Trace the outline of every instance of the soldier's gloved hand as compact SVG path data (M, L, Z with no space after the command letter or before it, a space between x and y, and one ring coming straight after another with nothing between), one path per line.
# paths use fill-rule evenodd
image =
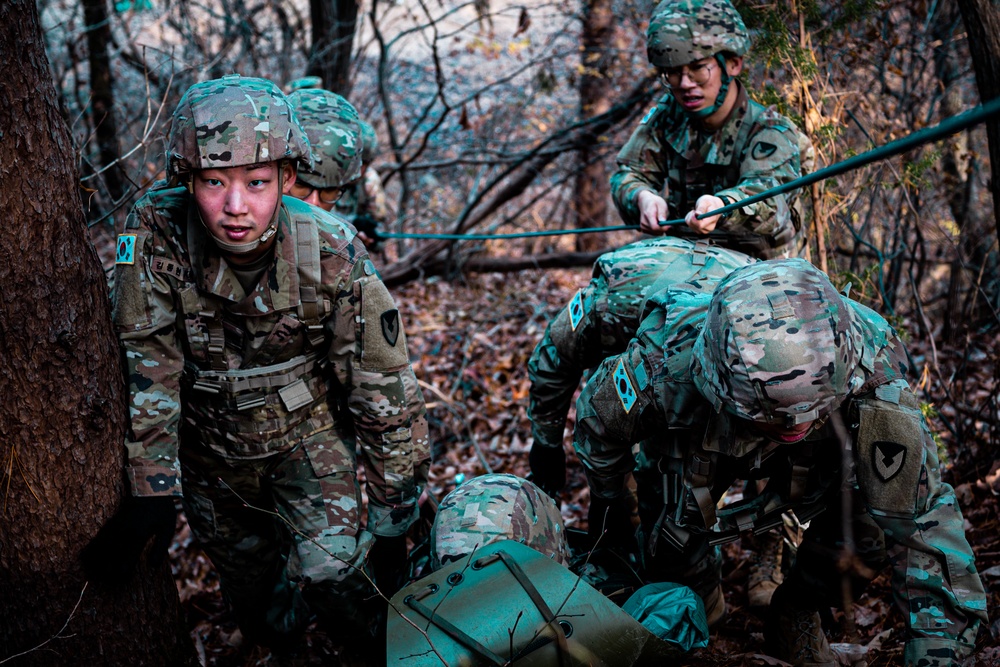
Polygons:
M151 567L158 567L165 558L175 532L177 513L173 497L165 496L128 497L115 515L111 517L81 553L84 569L90 579L107 583L125 582L133 576L143 551L152 539L148 560Z
M631 521L630 513L623 495L613 499L607 499L591 495L590 506L588 512L589 535L595 542L600 538L599 547L618 547L630 553L635 553L637 549L637 543L635 535L635 529Z
M378 222L368 214L361 214L354 219L353 223L366 247L370 251L374 251L378 249L383 239L378 232Z
M407 565L407 548L405 535L388 537L384 536L376 536L369 557L376 586L386 598L390 598L404 585Z
M560 491L564 488L566 481L566 455L562 446L554 447L543 445L536 441L533 444L529 453L529 462L531 473L531 480L548 495L556 499Z

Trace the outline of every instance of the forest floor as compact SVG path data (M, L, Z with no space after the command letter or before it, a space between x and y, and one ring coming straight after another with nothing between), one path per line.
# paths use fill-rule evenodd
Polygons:
M526 477L531 433L526 411L529 384L526 363L549 320L590 277L587 269L475 275L452 282L434 278L410 283L393 291L404 315L411 361L425 394L434 453L429 490L440 500L461 481L486 472L507 472ZM219 592L218 581L207 558L193 542L185 525L171 551L172 565L193 638L204 666L237 667L280 664L267 650L244 644ZM956 486L966 520L966 533L976 553L978 568L988 587L992 629L980 633L977 653L966 665L1000 665L1000 475L1000 454L977 457L992 464L969 468L960 475L946 467L945 478ZM750 553L737 542L725 547L724 583L729 615L712 634L710 645L675 663L679 665L784 665L763 654L762 616L747 607L746 587ZM902 614L893 608L889 573L882 572L853 607L851 619L834 611L827 627L832 642L844 642L868 648L867 661L871 666L902 665ZM964 396L993 395L1000 362L1000 343L993 334L976 343L979 360L974 368L960 369L961 360L943 350L936 351L945 377L962 377ZM571 456L569 482L559 501L567 527L585 528L588 493L583 471ZM364 664L366 660L342 659L342 649L317 629L310 629L305 638L299 664L315 665ZM969 411L947 406L946 396L934 397L933 382L931 393L945 418ZM911 341L911 350L916 357L934 353ZM951 452L957 449L947 431L942 437ZM967 435L965 445L991 446L989 442L971 443L974 436ZM952 390L955 381L941 384Z

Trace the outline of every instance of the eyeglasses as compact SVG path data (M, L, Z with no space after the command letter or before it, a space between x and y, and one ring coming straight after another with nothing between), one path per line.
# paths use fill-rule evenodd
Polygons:
M709 82L715 63L711 62L704 63L694 63L679 67L661 69L659 73L662 83L669 88L674 88L679 86L685 74L692 83L698 86L702 86Z
M335 204L341 197L344 191L344 187L318 188L307 183L298 178L290 188L290 194L296 198L304 200L311 196L314 191L318 193L318 197L321 202L325 204Z

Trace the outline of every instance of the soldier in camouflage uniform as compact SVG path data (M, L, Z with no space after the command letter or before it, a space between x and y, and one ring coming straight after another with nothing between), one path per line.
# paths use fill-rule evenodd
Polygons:
M554 502L534 484L515 475L491 473L474 478L458 486L441 501L431 532L431 572L401 589L393 599L389 615L388 664L412 667L484 665L605 665L609 667L666 664L687 650L707 646L709 634L700 599L687 587L663 583L640 588L617 605L592 586L587 575L568 569L570 551L562 518Z
M568 562L569 552L564 524L557 505L533 483L511 474L492 473L476 477L458 486L441 501L431 529L431 567L436 570L449 563L463 558L488 544L503 540L515 540L564 565Z
M849 576L859 592L867 578L837 566L852 562L845 549L873 570L891 562L894 592L909 631L905 652L906 665L954 665L972 652L980 623L986 621L986 601L952 487L941 481L937 448L903 375L908 371L901 342L882 316L836 292L827 277L802 259L765 261L731 272L710 296L678 287L652 295L637 335L624 353L603 362L579 397L574 445L586 469L592 497L606 506L608 531L629 532L621 506L625 476L635 465L630 443L644 439L662 474L659 512L640 512L645 575L652 580L681 581L706 597L720 584L720 568L706 566L705 557L713 545L776 526L784 510L792 508L803 521L812 519L794 563L771 601L766 635L770 652L795 665L836 665L819 622L819 605L835 605L842 595L842 577ZM769 479L760 497L717 511L716 502L734 478Z
M699 241L670 237L659 237L635 243L599 258L594 267L594 277L551 322L528 363L531 384L528 416L532 423L533 443L529 455L533 481L554 498L565 485L566 458L563 447L563 433L570 404L585 370L594 368L606 358L623 352L637 331L646 297L673 284L683 284L690 289L710 293L719 281L733 270L757 261L748 256ZM783 545L780 535L771 533L754 541L752 553L755 562L747 585L750 607L766 607L781 577L781 560ZM656 474L640 449L636 478ZM726 611L720 595L708 619L714 625L721 621ZM600 512L600 503L590 505L596 512ZM601 524L595 514L594 527Z
M655 8L647 32L647 50L650 63L657 68L669 92L647 113L617 157L618 170L611 178L612 197L623 219L651 234L671 233L710 240L759 258L804 256L806 221L797 195L779 195L720 216L697 219L695 215L710 212L788 182L811 170L814 157L811 144L789 119L751 100L738 77L751 44L741 17L728 0L665 0ZM658 223L671 217L685 217L688 226L661 227Z
M370 249L377 250L379 246L378 227L389 220L389 213L386 196L379 172L371 165L378 154L378 140L374 127L362 118L360 123L362 142L362 178L344 192L344 196L337 202L337 211L354 224L366 246Z
M310 167L301 167L290 190L290 195L331 212L343 194L362 177L362 143L360 119L354 107L341 96L326 90L299 86L287 97L308 138L312 150L313 162Z
M222 589L247 640L277 647L290 646L313 613L356 643L369 636L373 617L363 600L373 598L372 575L387 596L395 590L406 557L405 532L413 521L430 460L424 403L410 364L400 314L351 226L338 217L282 194L292 186L296 164L310 168L310 148L286 96L269 81L233 75L191 86L176 108L168 141L168 182L156 185L135 205L118 240L113 318L125 352L130 402L127 473L133 495L87 550L91 565L137 541L141 550L151 533L162 539L167 519L150 520L173 510L172 499L182 494L189 523L220 574ZM366 473L367 521L362 519L356 448L360 450Z
M531 381L528 415L532 425L533 443L530 456L533 481L554 498L565 484L565 456L563 448L563 435L570 404L585 370L594 368L607 357L623 352L637 331L646 297L651 293L682 282L692 289L711 293L718 281L734 269L755 262L753 258L701 242L671 237L658 237L637 242L601 256L594 264L592 278L551 321L528 362L529 377Z

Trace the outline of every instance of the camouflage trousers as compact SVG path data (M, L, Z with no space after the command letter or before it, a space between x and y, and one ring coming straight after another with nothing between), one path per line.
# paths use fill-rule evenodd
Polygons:
M354 451L328 430L312 435L285 451L260 459L227 459L192 441L189 428L180 449L185 511L192 530L219 573L223 595L232 607L243 634L256 643L278 647L294 641L315 613L326 627L356 640L372 632L369 605L363 603L373 595L368 559L373 536L360 528L360 486L357 480ZM346 464L319 476L308 452L317 449L341 448L338 458Z

